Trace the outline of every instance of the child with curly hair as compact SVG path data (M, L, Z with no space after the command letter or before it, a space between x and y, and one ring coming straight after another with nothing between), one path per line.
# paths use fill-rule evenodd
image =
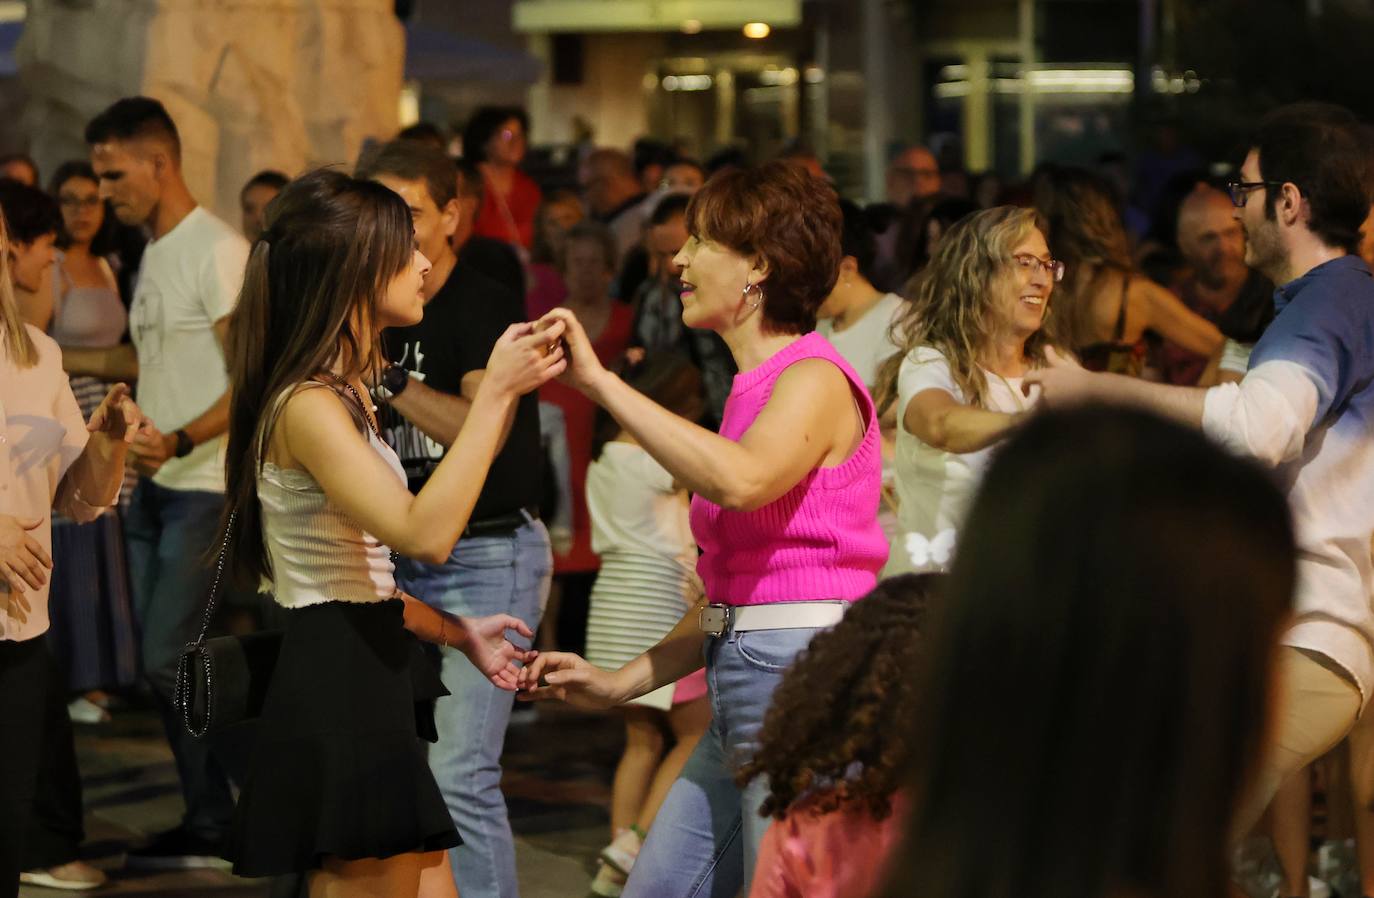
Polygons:
M860 898L880 882L890 849L898 841L907 803L897 788L904 775L908 744L904 722L913 710L917 688L914 673L924 648L920 636L928 601L942 574L905 574L882 581L831 630L819 634L789 670L774 697L761 732L759 753L739 773L740 785L766 775L771 790L760 811L776 820L764 836L750 897L757 898Z

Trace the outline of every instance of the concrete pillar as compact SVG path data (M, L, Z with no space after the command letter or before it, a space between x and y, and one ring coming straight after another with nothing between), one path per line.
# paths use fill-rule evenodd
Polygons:
M1021 50L1021 74L1022 88L1019 107L1019 168L1022 175L1029 175L1034 166L1036 155L1035 112L1036 95L1032 76L1037 63L1035 25L1035 0L1019 0L1019 24L1018 33Z
M991 164L991 142L990 67L987 49L977 48L969 51L965 58L968 72L969 92L964 104L964 129L965 168L972 173L985 171Z
M883 0L863 0L861 13L865 106L863 151L865 196L871 201L881 201L886 193L886 170L891 132L891 108L893 103L888 62L889 35L887 27L887 16Z
M526 39L526 50L543 64L542 73L538 81L528 88L526 105L531 127L528 137L530 144L547 144L557 140L553 132L556 120L552 112L552 83L553 61L552 39L548 33L530 33Z
M715 98L716 100L715 145L722 147L733 142L736 96L733 71L726 69L720 69L714 75Z
M176 122L183 142L183 170L196 199L230 221L236 220L238 191L257 170L270 167L294 174L325 164L352 166L365 139L389 139L395 132L404 61L404 34L390 0L94 0L78 5L60 0L29 0L25 29L17 54L30 99L25 120L34 154L46 172L66 159L86 157L83 130L90 118L121 96L141 94L161 99Z

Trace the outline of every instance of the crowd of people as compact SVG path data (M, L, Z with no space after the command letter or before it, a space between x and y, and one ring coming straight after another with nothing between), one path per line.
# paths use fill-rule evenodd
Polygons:
M275 878L274 895L517 897L516 851L501 786L501 748L517 704L553 700L619 713L625 748L613 775L608 841L580 894L664 898L909 895L1224 896L1231 846L1257 826L1272 837L1288 898L1308 896L1310 766L1348 740L1363 891L1374 895L1374 737L1363 711L1374 675L1374 278L1370 270L1374 137L1349 111L1313 103L1279 109L1257 124L1229 178L1182 165L1149 195L1125 195L1105 170L1043 164L1022 184L944 170L922 145L894 156L883 203L840 198L819 160L799 146L759 165L726 151L702 163L653 140L580 154L577 190L537 183L525 169L528 120L520 108L482 108L457 136L424 124L367 147L349 171L259 172L242 187L239 228L201 207L183 179L178 126L155 99L117 101L88 124L89 158L62 163L43 190L32 160L0 159L0 756L0 898L19 884L95 889L106 875L80 860L83 806L71 723L99 725L132 701L161 713L185 805L181 823L129 850L128 865L162 870L231 862L236 874ZM219 630L284 634L253 738L194 737L175 694L177 659L195 636L218 569L229 583Z

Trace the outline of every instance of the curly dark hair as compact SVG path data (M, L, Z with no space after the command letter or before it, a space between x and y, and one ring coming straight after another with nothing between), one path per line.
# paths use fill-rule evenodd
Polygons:
M917 697L917 668L923 652L920 634L929 600L943 574L905 574L882 581L869 594L852 606L837 627L817 635L788 671L774 695L761 732L759 752L736 775L741 787L762 774L769 778L770 793L760 808L760 815L780 818L796 805L818 814L852 808L881 821L891 813L891 797L907 774L909 720Z

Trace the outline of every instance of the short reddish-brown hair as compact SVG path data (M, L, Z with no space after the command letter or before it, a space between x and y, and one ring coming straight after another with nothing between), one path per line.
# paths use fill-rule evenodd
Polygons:
M829 185L798 166L777 160L755 168L720 172L709 180L693 197L687 209L687 228L692 235L724 246L741 255L767 264L768 276L763 285L763 314L769 329L779 332L805 334L815 329L817 311L836 283L842 256L841 241L843 218L836 193Z

